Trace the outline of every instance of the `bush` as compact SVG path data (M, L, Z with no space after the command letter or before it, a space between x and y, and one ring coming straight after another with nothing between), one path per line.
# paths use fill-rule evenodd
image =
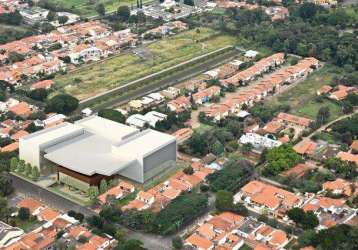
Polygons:
M18 218L23 221L28 220L29 220L31 213L30 215L30 210L28 208L22 207L21 207L18 212Z

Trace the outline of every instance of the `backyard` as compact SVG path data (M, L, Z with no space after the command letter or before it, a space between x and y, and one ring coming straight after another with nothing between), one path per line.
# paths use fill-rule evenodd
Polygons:
M340 106L335 102L327 99L317 99L316 91L324 85L329 85L332 81L335 74L335 68L329 65L323 66L323 68L309 76L307 79L288 90L274 97L267 102L270 105L290 105L291 108L290 113L301 116L313 119L316 117L318 110L322 107L328 106L330 110L330 116L329 120L333 120L342 115L342 110Z
M82 17L89 17L97 15L96 8L97 5L102 3L105 7L106 11L106 13L109 12L116 11L119 6L127 6L136 5L136 1L134 0L100 0L96 1L90 0L69 0L65 1L61 0L49 0L49 2L57 6L62 9L70 9L75 13L81 16ZM144 0L143 3L148 1Z
M83 66L65 75L55 77L56 87L59 90L75 96L81 100L122 85L145 76L159 71L186 61L198 56L208 53L227 46L237 44L237 38L227 35L219 35L210 29L203 28L199 30L191 30L179 34L153 43L143 48L148 56L145 58L129 53L124 53L106 60L88 65Z

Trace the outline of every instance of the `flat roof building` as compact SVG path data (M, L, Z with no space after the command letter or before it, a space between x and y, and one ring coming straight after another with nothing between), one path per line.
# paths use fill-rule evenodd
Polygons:
M38 167L42 173L48 166L55 165L57 169L59 181L67 184L76 183L74 186L80 189L85 189L90 185L97 185L104 178L108 179L117 174L128 178L137 182L142 183L151 178L157 175L176 160L176 141L175 137L153 130L149 129L141 131L135 128L96 116L91 116L72 124L66 122L57 126L37 132L27 136L20 138L20 148L19 150L20 158L33 165Z

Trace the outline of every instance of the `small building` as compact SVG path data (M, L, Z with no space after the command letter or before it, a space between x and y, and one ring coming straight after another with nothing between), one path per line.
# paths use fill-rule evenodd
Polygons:
M169 88L162 91L161 94L164 96L169 99L173 99L180 95L180 89L173 87L169 87Z
M256 57L259 53L259 52L253 50L249 50L245 52L244 56L248 58L252 58L251 59Z
M0 222L0 248L2 249L18 241L20 238L24 233L25 232L21 229L16 227L13 227L1 221Z

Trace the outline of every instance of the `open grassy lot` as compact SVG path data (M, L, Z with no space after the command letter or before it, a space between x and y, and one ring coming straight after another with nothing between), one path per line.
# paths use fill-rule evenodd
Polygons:
M71 9L74 13L78 14L83 17L89 17L94 16L98 14L95 9L97 5L101 3L105 5L106 12L116 11L119 6L127 6L136 5L136 0L96 0L98 1L90 0L65 0L67 1L61 0L49 0L49 2L54 4L60 7L61 8L67 9ZM148 0L143 0L143 3L150 1Z
M290 113L301 116L314 119L316 116L318 111L321 107L328 106L330 110L330 119L328 120L333 120L343 114L340 106L336 103L327 99L323 99L322 101L316 101L316 91L324 85L329 84L332 80L335 74L335 68L329 65L325 65L323 68L315 72L302 82L299 83L295 86L289 90L278 95L269 100L267 104L279 105L278 104L290 105L291 109Z
M62 90L82 100L95 95L104 91L109 90L139 78L159 71L186 61L198 56L211 52L229 45L236 45L237 39L228 35L217 35L213 30L204 28L199 31L193 30L187 31L169 38L166 38L146 46L145 50L150 56L143 58L130 53L121 54L103 61L89 65L85 65L74 71L62 76L55 77L57 89Z

